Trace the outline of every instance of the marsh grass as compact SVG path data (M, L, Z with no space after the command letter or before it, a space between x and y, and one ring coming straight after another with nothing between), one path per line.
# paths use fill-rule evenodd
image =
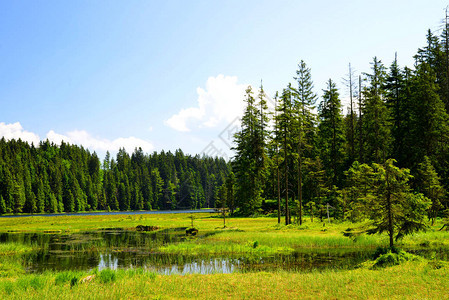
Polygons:
M68 283L71 286L75 285L83 275L83 273L78 271L64 271L56 274L54 281L55 285L64 285Z
M34 244L30 245L23 244L18 242L10 242L6 243L0 243L0 256L11 255L16 255L34 251L38 249L38 246Z
M0 299L121 299L164 299L183 298L216 299L229 298L236 299L299 298L303 299L368 298L382 299L407 298L427 298L440 299L447 298L449 267L447 263L435 259L401 260L399 265L385 263L383 268L371 269L375 261L363 264L357 269L327 269L318 271L296 272L281 270L266 272L248 272L225 274L197 275L160 275L142 268L131 269L52 272L37 274L25 273L19 256L35 249L33 245L24 245L19 242L11 244L0 244ZM234 254L240 255L249 261L275 255L285 255L287 264L291 263L289 257L301 256L303 252L312 253L356 250L362 252L373 253L377 247L388 245L387 235L361 235L355 239L344 237L341 233L351 227L363 226L365 224L307 222L303 225L278 225L276 218L228 218L226 229L222 229L222 220L207 213L196 215L195 227L199 229L199 236L178 242L170 240L170 236L164 237L153 251L161 252L160 265L168 262L183 263L193 256L204 257L220 254L227 258ZM97 230L103 228L117 228L134 230L137 225L158 226L161 232L168 229L183 228L190 226L189 215L165 214L130 216L119 215L95 216L28 217L9 219L0 219L0 231L41 232L47 231L69 233ZM427 231L408 236L399 243L400 247L414 247L432 250L437 247L444 249L449 248L449 231L439 231L439 223ZM73 251L91 251L111 247L100 242L92 248L80 245L78 237L71 242ZM396 258L391 256L383 259L395 262Z
M118 270L110 272L115 274L115 280L103 280L98 276L90 282L79 282L71 287L69 281L59 285L54 284L59 273L29 274L24 275L19 278L0 278L0 299L7 299L144 299L183 299L187 298L208 299L221 299L225 298L240 299L284 299L288 298L297 299L355 299L359 298L390 299L443 299L447 297L449 268L445 266L435 269L426 261L407 261L400 265L373 270L363 268L354 270L342 271L327 270L306 273L284 272L286 271L204 275L188 275L184 276L176 275L164 276L138 269L132 270ZM80 273L80 278L85 277L91 272Z

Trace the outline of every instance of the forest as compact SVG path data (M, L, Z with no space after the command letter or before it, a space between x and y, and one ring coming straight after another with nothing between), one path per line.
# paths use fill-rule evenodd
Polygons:
M235 156L232 162L233 173L227 179L236 185L224 185L220 190L220 203L234 211L237 207L241 214L250 215L263 209L277 213L279 224L284 217L286 225L295 222L302 225L304 213L312 217L357 221L369 219L373 221L375 232L388 232L398 238L405 234L424 228L426 216L433 223L436 217L447 217L449 177L449 34L447 24L439 37L429 30L426 37L427 44L418 50L414 58L413 68L399 66L396 53L393 63L387 68L378 57L373 57L370 71L357 75L350 65L342 88L338 89L336 82L330 78L320 96L314 92L311 69L301 60L292 82L272 99L265 94L262 84L257 92L248 86L245 98L246 108L243 115L241 129L235 136ZM348 99L349 104L345 113L341 99ZM268 109L267 101L274 101L275 111Z
M211 207L224 208L234 215L246 216L262 214L276 214L279 222L303 224L303 215L320 218L356 221L371 219L376 225L374 231L395 233L396 238L423 227L425 216L433 222L438 217L446 217L448 208L447 190L449 186L449 36L447 25L439 37L429 30L427 34L427 44L416 52L413 68L399 66L396 54L392 65L387 68L377 56L372 59L370 71L356 75L350 64L343 88L339 90L335 81L330 78L320 96L315 93L310 69L304 61L300 61L293 82L272 98L267 96L262 86L256 91L249 85L244 98L246 105L241 122L241 128L234 138L235 155L230 162L217 158L185 155L182 151L145 154L138 148L130 155L122 148L113 159L108 152L102 163L97 155L82 147L65 143L56 145L44 140L37 146L18 140L0 140L0 214L16 213L71 212L101 210L158 210ZM267 101L274 101L275 110L268 109ZM342 99L348 99L349 105L343 108Z
M20 140L6 141L3 137L0 141L0 214L11 213L48 213L102 210L150 210L154 209L165 210L191 208L213 207L218 186L223 183L229 168L225 159L185 155L182 151L144 154L141 149L136 149L130 156L124 149L120 149L114 160L107 151L105 160L101 163L96 153L92 153L80 146L63 143L59 146L44 140L36 147Z

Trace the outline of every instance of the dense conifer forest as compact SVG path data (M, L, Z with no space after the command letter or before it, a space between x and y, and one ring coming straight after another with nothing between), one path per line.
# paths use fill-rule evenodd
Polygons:
M103 162L96 155L81 147L64 143L58 146L47 141L42 142L36 147L20 140L6 141L3 137L0 141L0 214L13 213L72 212L96 210L143 210L158 209L163 210L172 209L214 207L217 191L228 173L228 164L224 159L185 155L182 151L145 154L138 148L130 155L122 148L114 160L108 152Z
M414 58L414 68L400 66L396 55L392 52L393 63L386 67L379 58L374 57L371 63L371 69L364 73L356 74L349 64L344 84L338 87L335 79L329 79L325 88L319 95L314 92L310 68L301 60L291 82L272 99L266 95L262 86L256 91L248 87L245 98L246 107L242 120L242 127L235 137L235 156L232 162L233 180L237 184L230 190L223 186L220 195L221 202L226 207L226 200L230 198L230 208L238 207L241 213L248 215L261 210L278 212L278 222L285 218L285 225L295 221L302 225L304 215L355 221L371 219L374 226L372 230L379 232L386 231L399 238L403 235L423 228L425 216L434 221L437 216L446 216L449 203L446 192L449 187L449 28L447 22L439 37L429 30L427 34L427 44L418 50ZM266 101L274 101L275 110L269 110ZM350 104L345 109L342 105L342 98Z

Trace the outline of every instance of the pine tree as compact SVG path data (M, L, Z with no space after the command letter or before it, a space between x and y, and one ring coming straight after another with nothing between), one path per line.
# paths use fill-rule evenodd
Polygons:
M355 90L354 73L353 68L352 70L351 65L349 62L349 68L347 78L343 79L349 91L349 101L350 99L348 122L349 122L347 138L348 148L348 157L350 164L355 160L356 154L355 144L356 142L355 133L356 135L355 126L356 128L355 104L353 98Z
M278 168L281 174L278 178L282 176L283 180L282 179L283 184L281 190L283 191L285 203L285 224L287 225L291 223L291 219L289 205L289 191L290 187L289 183L290 171L290 167L293 161L293 148L296 144L290 130L293 128L294 118L292 90L290 83L287 88L284 89L280 98L280 102L277 107L275 121L276 124L274 141L278 146L279 150L278 157Z
M386 103L388 108L389 108L391 120L391 129L392 141L393 139L391 154L398 162L401 165L407 162L406 151L405 147L408 133L407 128L410 121L410 104L408 103L409 99L406 95L406 84L407 82L404 77L403 73L400 69L397 62L397 56L395 53L395 59L390 67L390 71L386 80L385 88L386 92Z
M157 209L163 209L161 202L162 200L163 184L163 180L160 175L159 170L156 168L151 171L151 177L153 196L153 203L154 203L153 207Z
M442 57L443 55L442 64L443 68L442 69L442 79L440 83L440 97L445 105L446 111L449 111L449 22L448 7L446 7L442 33L441 35L441 39Z
M252 88L249 86L246 90L245 102L246 106L244 114L241 121L241 130L234 135L234 142L236 146L234 149L236 153L233 162L233 169L236 179L239 183L236 190L237 198L239 202L238 204L243 214L248 215L255 212L261 206L263 189L265 151L263 122L264 118L262 111L258 109L257 104L253 95Z
M400 169L394 165L395 159L388 159L384 165L378 164L373 164L374 175L375 179L373 185L374 197L370 197L373 201L369 202L367 207L373 228L368 233L377 233L388 232L390 248L394 245L394 239L398 240L404 236L426 228L423 217L430 204L428 199L421 194L415 194L410 190L409 181L411 177L410 173L408 169Z
M363 125L363 132L366 143L365 144L365 158L369 161L380 163L384 162L390 153L391 140L390 125L390 116L385 101L385 91L384 87L386 78L386 71L381 61L374 57L372 64L372 74L366 74L369 84L365 89L364 92L365 99L363 115L364 120Z
M325 169L329 179L329 188L333 186L341 186L342 174L345 158L345 151L344 153L345 144L344 127L341 102L339 96L335 83L329 78L327 89L323 90L324 94L319 107L319 115L320 123L318 128L319 138L319 143L320 155Z
M39 179L39 184L38 184L36 201L37 211L39 213L43 213L45 210L45 195L44 186L42 180L43 179Z
M425 155L438 162L436 166L438 170L447 170L448 162L446 158L448 153L447 149L449 134L449 117L445 110L444 105L437 93L438 88L435 82L435 74L427 63L422 63L417 66L415 77L413 77L412 90L412 129L411 133L413 137L412 146L413 144L413 163L412 168L415 168Z
M26 199L25 194L23 183L23 181L20 177L14 184L12 192L13 210L14 213L21 213Z
M418 171L418 183L419 189L425 196L431 200L431 204L428 215L431 220L431 224L434 225L436 217L438 216L439 211L444 208L442 202L446 195L446 192L440 183L440 179L436 171L431 162L429 157L425 156L423 162L419 164Z
M292 124L296 124L293 129L296 141L297 176L298 202L298 216L300 225L302 225L303 190L303 180L304 176L303 171L304 160L312 155L313 144L315 136L314 126L315 120L315 115L313 111L317 96L313 91L313 84L310 70L302 60L298 65L297 75L296 79L298 84L298 89L293 89L294 103L293 103L295 122Z
M5 214L7 210L6 209L6 204L2 195L0 193L0 215Z
M320 208L320 219L322 222L323 214L323 208L326 200L330 192L329 186L323 164L319 156L317 156L313 159L307 160L306 164L309 171L309 178L310 183L309 184L311 192L311 198L314 203L316 207Z

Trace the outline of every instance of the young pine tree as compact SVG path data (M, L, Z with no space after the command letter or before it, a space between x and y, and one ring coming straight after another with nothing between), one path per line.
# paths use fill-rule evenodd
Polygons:
M313 111L317 96L313 91L313 81L312 83L310 68L307 67L304 61L301 61L298 65L298 70L296 71L297 77L295 77L298 85L297 89L292 89L294 100L293 105L294 119L292 131L295 139L296 147L297 175L298 203L298 212L299 224L302 225L303 205L303 196L304 162L306 159L312 157L312 152L315 135L315 123L316 117Z
M262 200L263 186L265 167L266 150L264 128L265 119L263 110L265 109L262 102L263 96L258 99L260 103L256 103L251 87L249 86L246 91L245 101L246 107L241 122L241 130L235 134L234 141L236 146L234 149L236 153L233 162L233 169L236 179L237 184L236 193L236 199L238 199L238 205L245 216L255 212L260 208Z
M385 91L384 87L386 78L386 71L381 61L374 57L372 64L372 73L370 74L366 73L369 85L364 89L363 124L363 133L365 141L365 160L380 163L384 162L389 157L391 144L390 121L390 115L385 100Z
M345 144L344 127L341 102L339 96L335 83L329 78L327 89L323 90L324 94L321 102L319 106L319 117L320 123L318 127L318 133L320 156L329 179L329 189L333 186L341 186L342 168L344 166L345 156Z

